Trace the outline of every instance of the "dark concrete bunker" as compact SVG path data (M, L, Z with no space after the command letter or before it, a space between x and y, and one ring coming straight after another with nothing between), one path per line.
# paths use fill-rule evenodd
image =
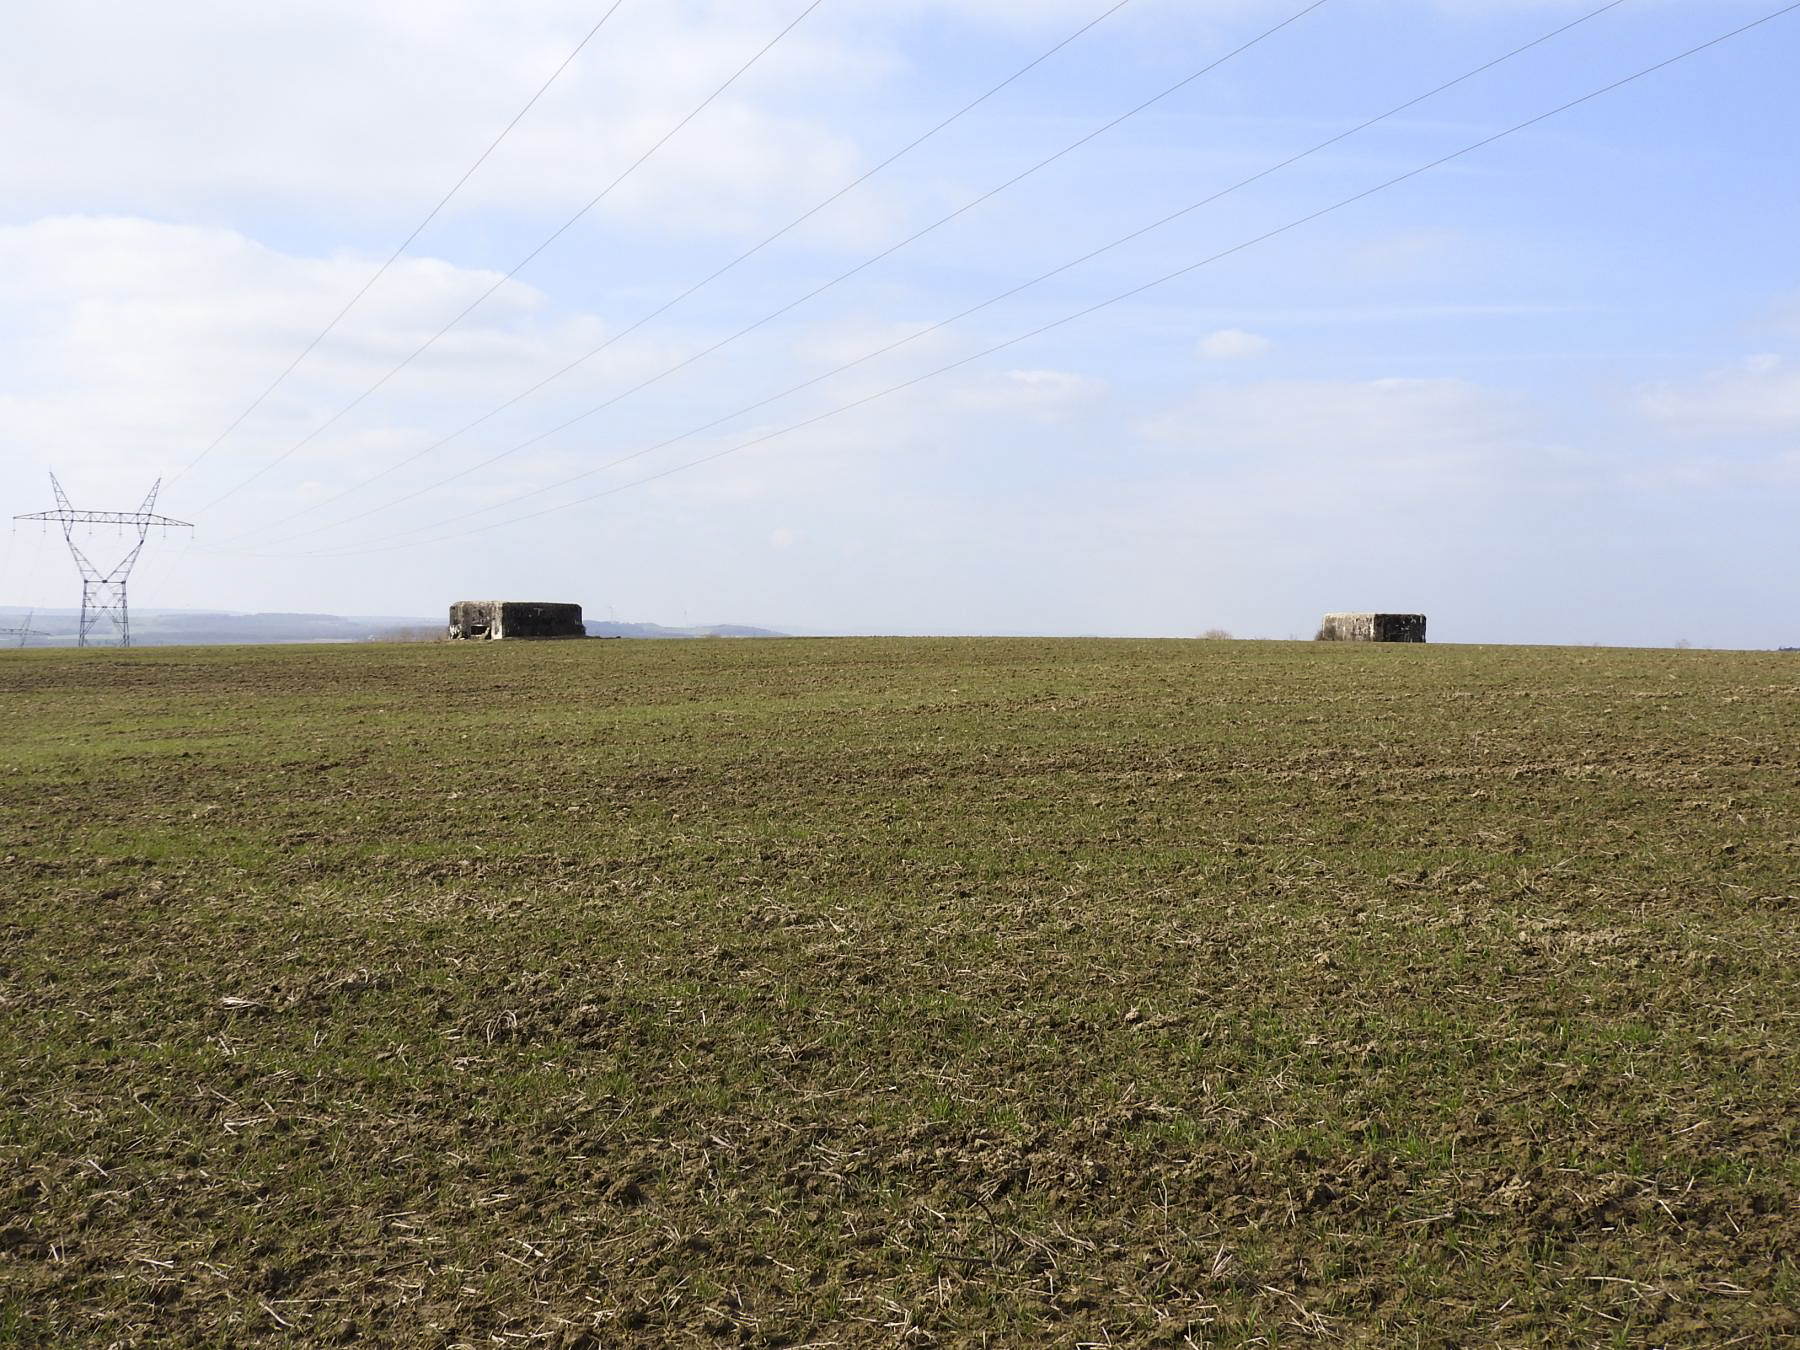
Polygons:
M1338 612L1325 614L1318 636L1321 640L1372 642L1401 642L1422 643L1426 641L1426 615L1413 613Z
M457 640L544 639L583 638L587 636L580 604L552 602L494 601L459 601L450 606L448 638Z

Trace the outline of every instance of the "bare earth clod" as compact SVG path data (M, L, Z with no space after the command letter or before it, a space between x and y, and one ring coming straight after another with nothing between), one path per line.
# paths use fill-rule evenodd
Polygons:
M1791 1345L1800 1332L1800 670L1783 654L1195 642L851 640L0 652L0 1346L493 1345Z

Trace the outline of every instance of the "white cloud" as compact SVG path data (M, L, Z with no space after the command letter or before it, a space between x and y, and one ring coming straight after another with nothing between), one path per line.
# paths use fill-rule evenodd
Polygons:
M953 339L949 332L923 320L903 320L881 321L853 318L836 318L810 325L792 346L793 354L802 361L830 368L850 363L893 346L916 357L936 357L951 350Z
M246 6L211 0L145 9L93 0L72 0L12 15L0 65L0 117L35 134L0 139L0 178L15 209L182 217L251 206L389 232L419 219L512 118L595 21L594 7L570 0L522 9L403 0L375 6L332 0L301 6ZM449 215L495 207L559 217L593 198L794 17L789 5L754 3L628 5L595 37L461 191ZM824 92L880 76L893 62L833 38L827 25L803 23L621 187L599 214L654 215L658 228L720 231L831 191L853 174L858 151L835 127L774 106L794 86ZM80 60L46 60L46 53L80 53Z
M1667 432L1686 437L1730 437L1746 435L1791 435L1800 432L1800 367L1774 353L1759 353L1743 360L1735 367L1716 371L1696 380L1664 382L1642 388L1636 400L1640 412Z
M64 217L0 229L0 388L12 430L36 462L10 457L6 468L41 482L41 465L55 465L70 480L136 483L187 466L305 346L378 266L370 257L295 257L226 230L116 218ZM607 330L595 316L562 313L534 288L510 281L417 365L410 367L343 426L308 446L269 486L330 469L338 485L382 467L597 346ZM204 461L183 494L212 496L291 445L396 364L497 280L495 274L428 258L401 260L355 312L263 407ZM563 398L660 368L669 353L652 343L628 340L601 354L557 389Z
M1384 378L1364 381L1324 380L1272 380L1243 384L1212 384L1197 389L1176 412L1144 422L1146 436L1208 460L1257 464L1300 462L1321 479L1381 469L1405 473L1407 491L1418 492L1442 485L1446 476L1460 477L1517 437L1524 421L1522 411L1504 396L1457 379Z
M1036 369L1016 369L1003 372L957 389L951 399L953 406L978 411L1000 411L1029 417L1039 422L1061 420L1076 406L1092 402L1104 394L1106 387L1102 381L1073 372Z
M1196 351L1201 357L1210 360L1233 360L1257 357L1267 353L1273 345L1269 338L1237 329L1221 329L1208 334L1200 340Z

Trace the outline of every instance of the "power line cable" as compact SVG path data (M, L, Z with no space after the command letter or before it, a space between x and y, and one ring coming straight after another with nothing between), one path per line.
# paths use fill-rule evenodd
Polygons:
M1800 0L1557 106L1220 251L1049 322L908 379L814 415L632 481L534 511L428 539L345 550L321 550L304 556L359 556L425 546L528 521L590 503L723 458L841 416L1088 317L1337 212L1631 84L1800 9ZM492 510L562 486L626 461L622 459L530 494L482 510ZM483 513L472 512L439 525Z
M532 491L405 533L420 533L545 494L704 433L872 361L948 327L1172 223L1476 77L1621 5L1626 0L1609 0L1605 4L1534 39L1184 207L933 324L762 399L639 450ZM680 364L552 428L431 486L442 486L554 435L679 369ZM431 490L427 488L324 528L347 524ZM706 350L713 351L747 332L747 328ZM288 538L303 538L318 531L314 529ZM702 351L683 365L707 353Z
M411 500L488 467L626 399L713 354L823 294L932 233L1158 103L1323 6L1330 0L1313 0L1306 7L1097 128L869 258L709 346L546 431L415 490L329 524L282 537L280 541L306 537L356 521ZM359 490L413 463L504 412L590 360L749 257L933 135L1128 3L1123 0L883 163L688 290L537 383L470 422L357 484L285 517L288 523ZM1611 0L1608 8L1625 0Z
M487 412L406 457L330 496L298 509L285 518L287 523L320 509L398 471L474 429L554 383L672 309L808 221L982 105L1135 0L1118 1L999 82L794 219L593 348ZM1311 9L1328 1L1316 0ZM1174 92L1175 85L1158 98Z
M213 509L305 447L365 401L438 342L610 194L718 98L826 1L812 0L808 6L606 186L433 335L352 400L286 450L208 504L203 510Z
M624 0L614 2L493 140L380 266L308 344L219 435L186 465L166 480L172 484L194 468L222 443L267 400L270 395L292 374L390 269L522 120L621 6Z

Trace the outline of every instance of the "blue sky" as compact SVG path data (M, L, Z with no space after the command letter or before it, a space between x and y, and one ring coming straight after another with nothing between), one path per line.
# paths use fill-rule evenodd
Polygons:
M1090 0L826 0L509 281L501 279L805 10L810 0L625 1L400 259L250 416L222 435L370 277L611 6L599 4L66 2L15 15L0 73L0 148L0 487L8 516L50 507L49 470L81 508L132 509L160 474L160 509L199 528L151 541L132 579L137 606L433 614L460 597L578 600L593 618L753 623L794 632L1308 635L1327 609L1424 610L1436 640L1763 647L1800 642L1792 588L1800 553L1800 205L1800 10L1313 221L1309 216L1781 8L1779 0L1627 0L1441 94L1035 285L1036 279L1601 8L1599 1L1311 0ZM21 523L0 548L0 602L67 607L80 591L61 536ZM1104 13L1099 22L974 110L656 319L633 326ZM779 312L1291 17L1292 21L1170 96L805 302ZM375 382L497 282L493 295L374 393ZM87 541L102 566L131 542L102 532ZM1059 322L1183 268L1192 271L1070 322ZM596 348L599 352L513 407L500 406Z

